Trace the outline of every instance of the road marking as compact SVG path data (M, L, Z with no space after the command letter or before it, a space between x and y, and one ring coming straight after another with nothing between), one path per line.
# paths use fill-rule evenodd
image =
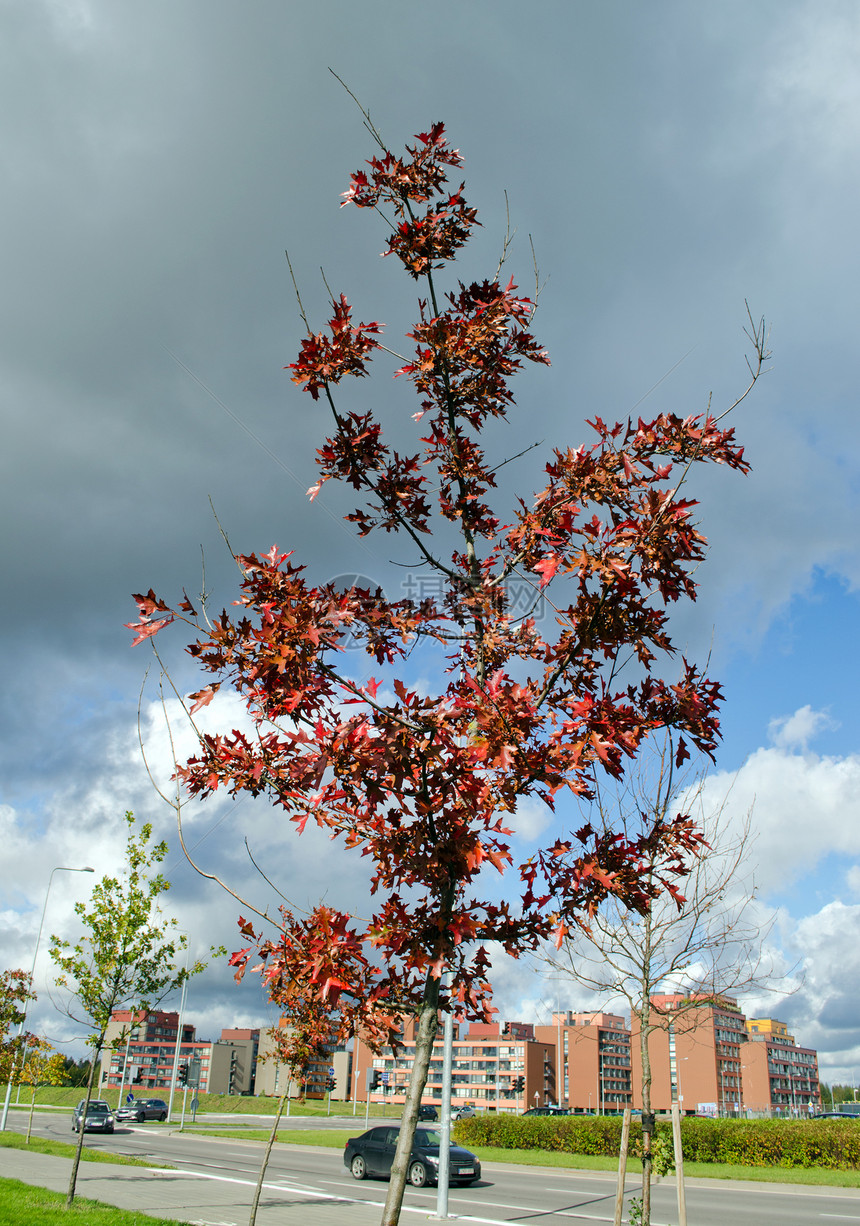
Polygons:
M285 1188L277 1184L265 1182L264 1187L274 1191L293 1192L313 1198L363 1205L375 1208L381 1208L381 1202L300 1188ZM182 1176L256 1187L256 1181L192 1171L176 1168L169 1170L150 1168L150 1173L163 1177ZM457 1214L459 1220L477 1223L481 1226L511 1226L510 1219L497 1219L475 1214ZM615 1219L608 1216L572 1212L568 1210L555 1210L554 1215L579 1221L610 1222ZM426 1217L427 1211L426 1206L412 1206L404 1204L400 1212L420 1214ZM522 1211L548 1214L547 1209L527 1208ZM654 1222L652 1226L669 1226Z

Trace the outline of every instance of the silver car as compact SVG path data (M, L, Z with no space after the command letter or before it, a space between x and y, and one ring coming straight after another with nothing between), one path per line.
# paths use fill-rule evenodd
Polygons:
M134 1099L129 1103L121 1105L115 1112L116 1121L133 1120L139 1123L149 1120L165 1121L167 1117L167 1103L163 1100L155 1098Z

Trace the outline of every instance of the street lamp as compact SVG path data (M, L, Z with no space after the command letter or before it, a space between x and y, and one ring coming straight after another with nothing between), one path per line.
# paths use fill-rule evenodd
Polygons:
M682 1117L684 1113L683 1104L683 1095L682 1091L680 1063L688 1061L690 1057L681 1057L679 1060L676 1055L675 1063L676 1067L675 1072L675 1080L677 1092L677 1098L679 1106Z
M80 868L63 866L56 866L51 872L40 921L29 979L29 987L32 992L37 957L54 875L57 871L82 872L92 873L96 870L88 866ZM0 1121L0 1131L4 1131L6 1127L15 1069L14 1064L10 1071L10 1077L7 1085L2 1117ZM21 1020L18 1027L16 1038L21 1038L26 1020L27 1000L23 1004Z

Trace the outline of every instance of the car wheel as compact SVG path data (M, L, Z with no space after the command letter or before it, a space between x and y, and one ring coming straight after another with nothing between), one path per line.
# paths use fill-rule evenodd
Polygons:
M114 1133L114 1129L115 1128L111 1127L106 1130L109 1134L113 1134Z
M351 1173L354 1179L359 1180L365 1179L367 1175L367 1171L365 1159L360 1155L355 1155L352 1160L350 1167Z
M427 1171L423 1163L416 1161L411 1164L408 1171L408 1180L413 1187L423 1187L427 1182Z
M167 1117L167 1116L166 1112L162 1112L158 1117L160 1122L162 1122L166 1121Z
M142 1112L136 1115L136 1122L141 1123L145 1121L145 1114Z

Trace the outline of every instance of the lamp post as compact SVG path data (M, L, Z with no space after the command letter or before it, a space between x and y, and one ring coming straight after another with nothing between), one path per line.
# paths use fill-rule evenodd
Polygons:
M683 1104L683 1095L682 1091L680 1063L688 1061L690 1057L682 1057L678 1060L677 1056L675 1061L676 1069L676 1077L675 1077L677 1093L677 1098L679 1105L680 1113L682 1117L684 1113ZM718 1091L718 1101L719 1099L719 1089ZM719 1101L718 1103L718 1112L719 1110Z
M170 1123L182 1043L184 1015L187 991L189 956L189 948L186 942L186 953L185 976L182 982L179 1011L177 1025L177 1037L174 1051L173 1064L170 1082L170 1088L167 1117ZM185 1096L183 1096L182 1126L184 1124L184 1110Z
M92 873L96 870L88 866L80 868L63 866L57 866L52 869L45 896L29 979L29 987L32 992L37 957L54 875L57 871L82 872ZM15 1069L13 1064L7 1086L2 1116L0 1123L0 1131L4 1131L6 1127ZM16 1038L23 1036L28 1002L24 1000L21 1020L18 1027Z

